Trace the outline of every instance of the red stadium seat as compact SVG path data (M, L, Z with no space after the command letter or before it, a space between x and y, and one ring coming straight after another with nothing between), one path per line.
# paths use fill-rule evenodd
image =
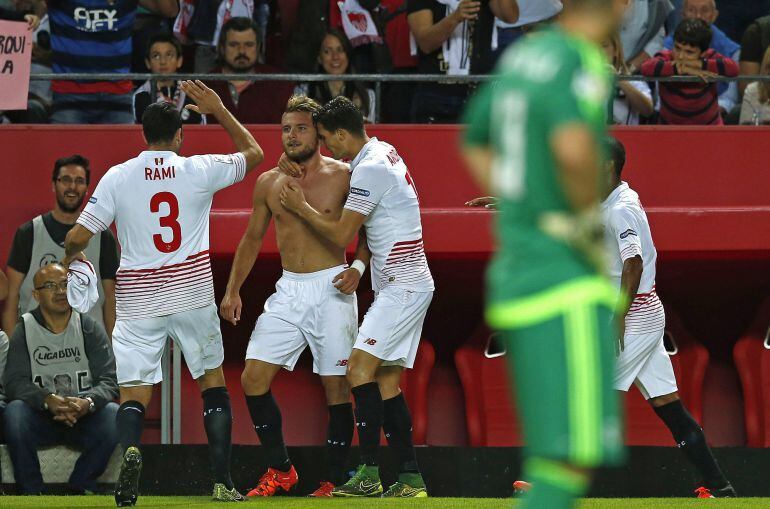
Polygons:
M679 317L670 308L666 308L666 332L670 348L672 342L676 352L670 356L676 377L680 396L683 403L698 422L702 423L702 399L705 373L709 360L709 352L685 330ZM634 385L625 398L626 444L636 446L674 446L675 444L670 432L641 395Z
M505 357L487 358L485 354L485 345L491 333L483 327L468 344L458 349L455 354L455 362L463 388L465 403L469 446L523 446L522 431L515 415L515 411L510 394L510 388Z
M744 407L744 414L748 447L770 447L770 299L766 299L760 307L759 311L751 326L735 345L733 351L733 356L740 378L743 391Z
M455 353L455 362L463 385L469 441L471 446L516 446L523 445L522 431L515 414L515 403L511 402L506 362L503 357L486 358L480 337L489 337L489 331L481 330L469 344L462 347ZM707 350L693 339L683 328L679 319L673 312L667 311L667 332L678 350L671 358L678 383L681 398L696 420L701 421L702 413L702 397L704 377L709 358ZM636 387L632 387L625 399L626 423L626 444L631 445L646 445L669 446L675 445L669 431L643 398Z
M284 436L287 444L293 446L322 445L326 442L327 409L323 388L318 376L312 372L309 355L305 352L292 373L282 369L276 377L271 389L282 411ZM435 351L430 343L423 341L420 346L414 368L406 371L402 379L401 386L412 414L415 445L425 444L427 432L427 386L435 359ZM258 444L258 439L252 425L240 383L243 364L239 362L229 362L224 364L225 377L231 398L233 411L233 444ZM182 444L205 444L206 440L202 417L202 402L197 385L183 367L182 384Z

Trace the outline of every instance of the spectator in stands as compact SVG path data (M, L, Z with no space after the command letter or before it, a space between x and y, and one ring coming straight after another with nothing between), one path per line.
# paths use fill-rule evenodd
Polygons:
M753 125L770 124L770 82L757 81L749 84L744 93L741 107L739 124L748 124ZM764 76L770 76L770 47L765 53L760 69L760 74Z
M552 20L561 12L563 6L561 0L517 0L519 8L519 19L514 23L507 23L499 19L495 18L495 26L497 37L497 48L495 51L495 61L499 58L507 47L522 36Z
M204 2L192 0L182 0L182 8L175 24L175 32L184 42L195 42L194 72L199 73L210 73L218 64L218 53L217 46L221 36L221 30L227 21L234 18L242 18L255 19L255 12L261 12L261 8L267 4L267 0L232 0L216 2ZM264 46L264 26L258 30L260 49ZM186 13L186 5L192 5L191 13Z
M40 57L46 53L43 47L50 42L48 35L47 20L45 3L40 0L14 0L13 5L14 9L7 9L0 6L0 18L12 21L26 21L30 26L33 44L31 69L31 73L51 73L50 65L46 62L41 66ZM50 112L51 95L49 81L30 81L27 106L26 110L18 110L0 111L0 123L47 123ZM44 32L44 38L39 37Z
M749 25L743 35L741 42L740 75L757 75L760 71L760 65L767 50L770 45L770 14L759 18ZM739 93L742 97L749 81L739 81L738 86Z
M52 177L52 187L55 197L54 209L21 225L16 231L7 264L9 290L2 316L2 327L10 336L14 331L19 316L30 311L37 305L33 297L34 284L33 277L38 268L63 259L65 236L74 225L79 215L81 206L87 196L90 176L89 161L79 154L59 159L55 162ZM94 265L101 280L100 291L100 302L88 313L111 333L115 320L115 277L119 262L117 244L111 231L101 233L101 239L86 251L85 255Z
M293 83L279 82L253 81L244 78L243 80L229 81L213 81L206 84L220 96L226 108L241 122L246 124L267 123L279 123L285 105L295 86ZM223 26L219 40L219 56L222 66L212 71L216 73L235 74L268 73L277 72L277 69L257 63L260 47L260 30L253 20L243 17L229 19ZM207 121L216 122L215 118L211 117Z
M660 83L660 124L723 125L723 119L717 102L718 96L717 83L706 83L706 78L720 76L738 76L738 65L734 61L710 48L711 30L707 23L699 19L686 19L681 22L674 35L674 49L663 51L642 64L642 74L649 77L657 77L679 75L695 76L703 79L705 83Z
M354 56L351 62L357 72L370 73L391 72L395 74L409 74L417 71L418 59L411 52L411 37L406 15L408 2L404 0L384 0L376 2L365 2L365 4L378 3L372 17L377 24L378 33L384 40L384 44L370 44L368 50L378 58L376 65L360 67L357 58L359 50L354 49ZM381 104L386 104L387 108L379 110L379 122L409 123L411 106L416 84L416 82L383 82ZM343 24L339 5L331 1L330 26L342 28ZM362 53L363 58L368 55Z
M717 52L730 58L736 62L740 60L740 46L728 37L714 24L719 14L714 0L684 0L682 12L682 19L701 19L711 27L712 37L710 47ZM737 82L722 82L717 85L719 96L718 102L724 116L729 113L738 106L738 93ZM674 49L673 33L665 39L664 47L669 50Z
M15 21L25 21L28 23L30 30L36 30L40 23L40 17L33 13L27 13L16 10L8 9L0 7L0 20Z
M509 23L517 22L519 14L516 0L490 0L486 2L475 0L408 0L408 22L419 50L418 72L426 74L464 75L489 73L493 64L492 36L495 17ZM411 116L412 121L424 123L451 123L456 121L469 92L469 86L462 84L442 84L434 82L419 84L413 98Z
M770 14L770 0L716 0L717 6L721 13L720 20L720 28L725 32L727 36L736 41L740 39L749 25L758 18L765 15Z
M367 122L375 122L375 92L359 81L341 81L313 82L297 86L294 93L298 95L305 95L323 105L335 97L342 95L352 100L361 111ZM318 56L319 68L318 72L333 75L343 76L354 72L350 64L353 49L345 33L338 29L328 29L321 45Z
M86 494L96 492L96 480L104 471L110 458L118 443L116 424L118 405L111 401L118 396L115 362L109 339L103 327L93 319L72 309L67 300L67 270L58 263L44 266L35 273L33 295L39 305L30 312L24 314L11 339L3 382L9 402L4 413L4 429L14 469L14 475L21 494L42 494L43 481L36 451L38 447L66 444L83 450L69 479L69 484L75 493Z
M389 73L393 65L391 55L385 39L386 25L391 15L388 7L378 0L342 0L338 2L330 2L330 27L335 28L340 28L349 40L352 48L351 65L361 73Z
M651 90L647 83L643 81L617 81L617 88L613 102L612 117L608 123L624 125L638 125L640 115L648 117L654 113ZM603 48L614 72L620 75L628 75L629 71L623 54L623 50L619 35L615 35L603 43Z
M643 62L663 49L665 34L664 25L667 17L673 8L668 0L620 0L626 5L626 9L621 27L620 35L630 74L636 74Z
M180 112L183 123L190 124L206 124L205 116L184 107L188 104L194 104L179 87L180 83L174 80L158 78L147 81L134 92L133 107L135 123L141 124L142 116L147 106L155 102L168 102L175 105ZM182 45L171 33L159 33L151 38L147 48L145 62L147 68L155 75L167 75L177 73L183 64Z
M329 24L330 0L300 0L296 8L296 14L290 33L285 56L284 66L289 72L302 73L313 73L317 66L317 51L324 37Z
M178 0L50 0L48 3L53 63L53 72L58 73L126 73L130 72L132 39L131 29L134 23L138 5L167 17L174 17L178 11ZM108 124L124 124L133 123L131 81L82 81L56 80L52 82L53 104L52 123Z

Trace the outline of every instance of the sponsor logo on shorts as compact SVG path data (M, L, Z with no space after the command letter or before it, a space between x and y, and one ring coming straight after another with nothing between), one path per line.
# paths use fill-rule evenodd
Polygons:
M93 204L97 203L97 198L94 196L93 196L89 198L88 202Z
M619 235L621 239L624 239L631 235L636 236L638 236L635 231L631 229L627 229L627 230Z
M348 362L348 359L341 359L336 362L336 366L347 366Z
M370 196L370 191L354 187L350 187L350 193L366 197Z
M378 342L374 339L370 338L366 340L365 339L364 343L371 346L373 346Z

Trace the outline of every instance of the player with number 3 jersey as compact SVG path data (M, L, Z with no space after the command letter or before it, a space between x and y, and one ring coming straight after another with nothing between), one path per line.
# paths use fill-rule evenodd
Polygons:
M66 240L66 264L78 257L93 235L108 228L115 221L122 250L116 285L117 319L112 339L122 403L117 418L118 431L125 453L115 495L118 507L136 504L141 455L138 447L146 408L150 401L153 385L162 381L161 359L167 337L171 337L182 351L191 374L199 384L204 402L204 423L208 438L214 482L213 499L225 501L244 499L233 487L229 467L232 413L221 366L224 356L209 258L209 215L214 193L238 182L264 159L262 150L248 131L226 110L217 94L199 82L184 82L181 88L198 106L187 107L197 112L214 115L236 145L238 152L226 155L202 155L183 157L178 154L182 143L182 124L179 112L165 104L152 104L143 115L143 132L148 148L136 157L108 169Z

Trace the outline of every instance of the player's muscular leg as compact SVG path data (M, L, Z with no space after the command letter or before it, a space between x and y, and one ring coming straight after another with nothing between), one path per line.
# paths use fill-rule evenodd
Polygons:
M241 376L241 382L245 394L249 396L256 396L264 394L269 391L273 379L281 368L281 366L254 359L247 359L244 370Z
M380 391L383 400L387 400L398 396L401 391L399 386L403 367L399 366L380 366L376 373L376 378Z
M376 381L376 373L382 362L382 360L362 350L354 348L349 358L346 376L351 387L357 387L364 384Z
M327 402L327 405L337 405L351 402L350 401L350 385L344 376L321 376L322 385L323 385Z
M679 400L678 392L674 392L669 394L648 399L650 405L654 408L662 407L663 406L676 401Z
M219 367L205 371L205 373L196 380L201 391L202 392L210 388L217 387L225 387L226 385L222 367L221 364Z
M148 407L152 396L153 385L141 385L139 386L122 386L119 388L120 394L120 400L121 404L130 401L136 401L142 404L146 408Z

